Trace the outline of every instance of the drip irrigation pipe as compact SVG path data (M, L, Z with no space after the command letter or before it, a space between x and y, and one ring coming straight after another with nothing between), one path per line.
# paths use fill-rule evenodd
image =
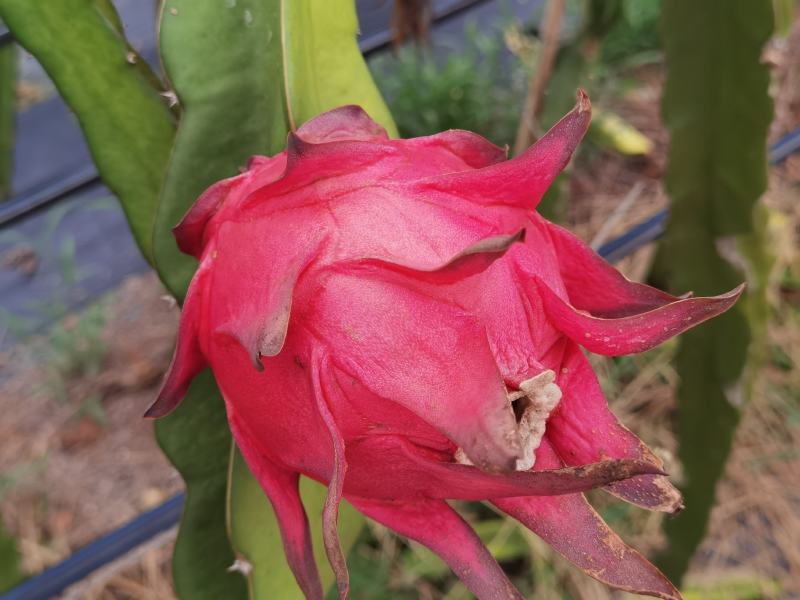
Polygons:
M598 253L611 262L616 262L628 255L640 247L659 238L665 231L668 219L668 209L664 209L634 226L630 230L618 237L604 244L598 249ZM771 165L778 164L800 149L800 128L797 128L777 141L770 147L768 159Z
M69 586L84 579L95 570L123 556L133 549L178 524L186 496L182 493L173 497L161 505L142 514L121 527L81 548L64 561L31 578L0 597L0 600L45 600L60 593Z
M89 190L103 184L94 165L90 163L68 174L55 177L40 184L27 191L0 203L0 229L11 224L15 221L31 215L48 206L75 193Z

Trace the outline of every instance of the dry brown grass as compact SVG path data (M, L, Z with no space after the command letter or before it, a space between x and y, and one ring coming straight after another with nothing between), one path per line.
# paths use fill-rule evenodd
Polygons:
M64 374L59 386L64 397L55 397L51 370L36 352L45 338L0 357L9 376L0 383L0 441L0 472L3 476L0 491L0 513L8 529L18 541L23 571L34 574L64 559L75 550L167 499L183 486L178 475L158 449L153 436L152 423L140 417L153 396L171 352L178 311L160 299L163 290L154 275L132 277L112 294L103 339L103 369L100 373L75 376ZM93 414L85 411L86 398L97 397L98 408ZM77 323L77 316L69 316L62 325L68 331Z

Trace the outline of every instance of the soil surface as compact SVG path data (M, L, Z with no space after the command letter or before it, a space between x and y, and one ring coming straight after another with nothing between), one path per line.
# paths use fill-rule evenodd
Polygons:
M141 416L153 398L171 354L178 316L174 303L165 299L165 292L153 273L129 278L119 288L92 308L92 314L71 315L57 325L52 337L41 337L0 356L0 366L15 373L0 383L0 474L0 507L7 528L20 541L24 571L35 572L66 557L76 549L160 503L183 487L179 476L159 450L153 435L153 423ZM55 352L61 351L84 357L83 364L66 364Z

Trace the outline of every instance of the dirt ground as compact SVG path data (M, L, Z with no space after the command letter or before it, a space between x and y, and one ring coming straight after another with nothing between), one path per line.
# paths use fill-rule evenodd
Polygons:
M64 558L74 550L157 505L182 488L180 477L161 453L154 439L152 422L141 417L152 399L170 358L179 310L163 297L165 293L154 274L131 277L99 305L105 320L95 340L79 314L68 317L59 326L58 336L74 336L76 345L89 338L99 359L98 371L79 372L85 365L68 365L70 370L50 359L47 339L36 340L0 357L0 366L15 373L0 383L0 474L0 508L9 531L19 540L23 569L32 574Z
M78 548L163 501L183 487L180 478L159 451L154 439L152 423L140 417L155 393L171 353L178 313L153 274L132 277L100 303L95 316L70 315L58 327L57 346L81 358L66 365L52 354L52 338L39 339L0 356L0 488L0 512L7 528L19 541L23 570L32 574L60 561ZM762 372L753 401L746 407L711 521L710 532L692 567L690 581L698 582L738 573L781 584L787 598L800 593L800 516L797 483L800 479L800 430L797 426L800 374L774 360ZM662 73L658 69L641 73L643 84L624 97L618 112L654 141L655 150L649 159L632 159L604 153L581 165L572 176L569 217L573 228L587 241L607 240L668 204L661 183L668 140L658 115ZM640 364L636 376L627 382L614 381L608 361L597 361L596 367L609 386L615 413L669 459L675 455L675 439L665 424L674 408L673 390L676 379L668 350ZM168 570L171 538L170 533L66 595L70 598L172 598ZM800 172L800 155L773 170L766 202L775 216L775 246L779 270L797 266ZM789 40L765 53L775 70L776 118L772 133L773 140L795 127L800 119L800 27L796 27ZM772 345L781 348L790 363L800 364L800 299L795 291L781 288L777 280L771 298L774 317L769 334ZM645 551L659 548L660 517L655 515L630 540ZM649 266L653 248L644 248L620 265L631 278L643 279ZM579 575L578 589L584 598L610 598L608 592ZM635 189L636 197L620 215L620 200ZM604 227L612 214L617 221L613 228Z

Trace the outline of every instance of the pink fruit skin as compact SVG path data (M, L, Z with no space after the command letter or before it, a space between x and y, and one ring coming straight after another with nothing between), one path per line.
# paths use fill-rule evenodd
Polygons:
M743 288L712 298L676 297L628 280L574 236L535 213L538 201L569 159L588 127L592 107L581 91L575 108L524 154L507 161L506 152L473 133L454 130L423 138L393 140L357 106L345 106L319 116L289 135L286 151L273 157L254 157L242 173L206 190L174 231L180 248L201 261L184 304L176 352L166 382L147 416L165 415L180 402L193 376L210 365L222 392L235 441L272 503L281 527L288 562L308 599L322 599L323 592L312 553L308 522L297 490L300 473L329 485L323 523L326 550L337 576L340 597L348 594L347 570L335 529L341 496L368 516L437 551L479 599L522 598L467 523L445 502L454 499L489 501L531 529L588 574L616 588L664 598L680 598L679 593L658 570L616 536L584 499L582 491L601 486L624 500L649 509L675 513L682 507L680 494L669 482L657 457L611 414L582 348L610 356L643 351L731 307ZM516 470L524 446L512 401L519 402L525 382L543 374L554 379L562 397L547 419L533 469Z

